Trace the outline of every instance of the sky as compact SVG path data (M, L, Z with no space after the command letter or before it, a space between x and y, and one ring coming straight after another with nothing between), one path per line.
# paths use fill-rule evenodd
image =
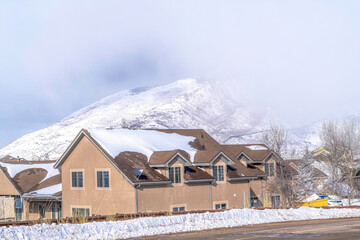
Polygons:
M250 104L266 109L290 124L300 125L319 120L359 114L360 84L360 1L306 1L269 1L263 0L223 1L170 1L137 0L125 1L21 1L3 0L0 6L0 147L4 146L22 135L54 124L73 112L102 98L122 90L135 87L160 85L189 77L223 81L225 86L229 86Z

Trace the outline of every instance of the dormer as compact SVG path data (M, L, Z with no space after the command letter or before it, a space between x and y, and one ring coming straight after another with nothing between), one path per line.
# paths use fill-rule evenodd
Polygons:
M184 182L184 172L186 166L193 166L189 159L190 158L188 153L184 151L180 150L175 150L173 151L160 151L154 152L150 158L149 163L150 167L156 168L160 170L162 174L169 178L170 182L174 185L182 185Z
M226 155L221 151L209 162L210 172L211 176L214 178L216 183L225 183L227 178L227 167L235 164L233 160L232 160Z

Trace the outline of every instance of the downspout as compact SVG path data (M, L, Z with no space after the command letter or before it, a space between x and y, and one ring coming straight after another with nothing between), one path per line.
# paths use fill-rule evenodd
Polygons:
M248 182L249 194L249 200L248 198L249 202L249 209L251 206L251 185L250 184L251 180L250 178Z
M212 197L212 183L211 181L209 186L210 188L210 209L213 210Z
M139 185L135 185L134 187L135 191L135 210L137 214L138 212L138 194L137 189Z
M262 207L264 207L264 203L263 190L263 178L261 178L261 193L262 203Z

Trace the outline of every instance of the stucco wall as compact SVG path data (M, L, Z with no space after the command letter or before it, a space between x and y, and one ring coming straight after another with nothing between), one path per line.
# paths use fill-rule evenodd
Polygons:
M77 146L63 164L62 167L62 181L63 185L62 189L63 211L63 217L70 217L72 214L72 208L90 208L90 215L96 214L107 215L111 215L117 213L135 213L135 190L133 187L122 175L86 137L83 137ZM96 169L101 170L109 170L110 181L110 187L105 189L98 189L96 186ZM83 178L84 186L80 189L73 189L71 186L71 170L78 171L83 171Z
M19 195L15 188L13 186L8 179L0 169L0 196L5 196L9 195L16 196L14 195L18 196Z
M169 165L169 167L180 167L181 171L181 183L158 186L144 186L138 189L138 212L145 212L172 211L172 208L178 206L184 206L186 211L199 210L206 210L211 209L210 200L210 183L185 183L183 175L184 171L184 166L179 160L179 158L175 158ZM168 177L168 170L164 168L160 170L164 175Z

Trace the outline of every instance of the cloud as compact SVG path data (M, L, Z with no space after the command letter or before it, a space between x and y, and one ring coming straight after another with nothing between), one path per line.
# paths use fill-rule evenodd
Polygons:
M309 121L348 114L360 114L356 110L359 97L357 90L360 86L359 78L360 52L360 18L358 14L360 5L357 1L270 1L75 1L39 1L31 4L25 1L6 1L0 8L0 51L3 56L0 60L0 107L7 119L1 118L0 125L5 126L11 118L13 127L32 130L55 122L81 107L122 89L144 85L157 85L188 77L201 77L219 79L238 90L249 103L270 109L274 114L294 124L304 124ZM0 130L7 141L20 135Z

